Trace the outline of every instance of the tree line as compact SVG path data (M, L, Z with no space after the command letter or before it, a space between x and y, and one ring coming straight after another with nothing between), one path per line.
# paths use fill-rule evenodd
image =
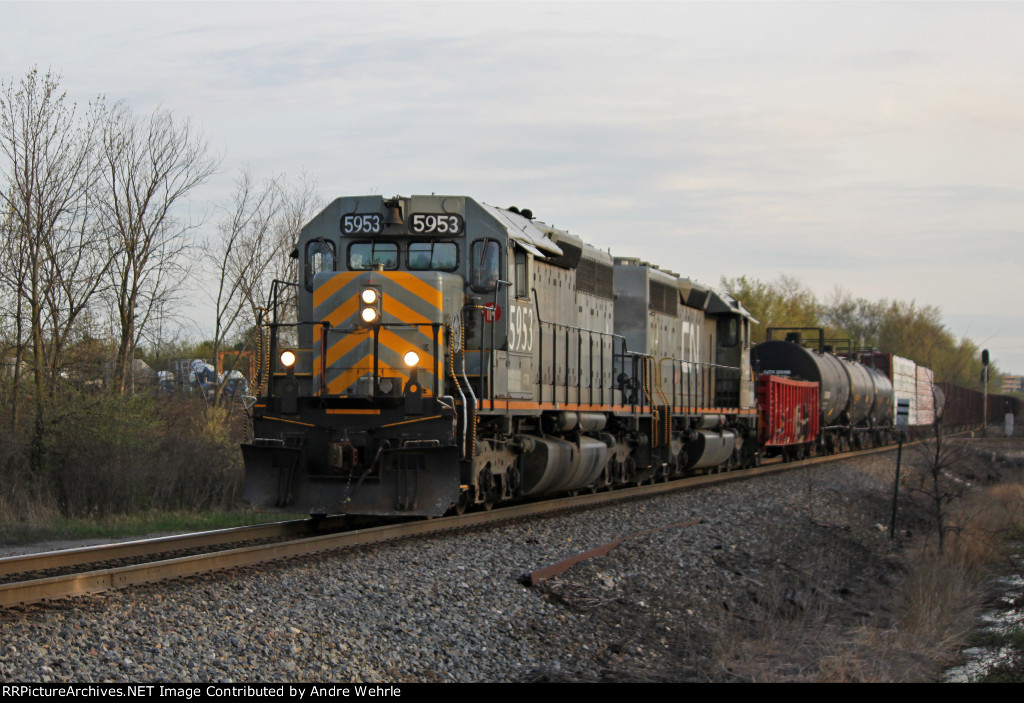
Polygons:
M874 301L854 295L837 286L823 302L796 277L784 274L774 281L766 282L744 276L720 279L722 287L745 306L759 323L752 328L752 342L765 341L768 328L805 327L823 327L828 340L849 342L852 348L876 349L908 358L933 370L937 382L951 383L970 388L981 388L982 356L977 345L967 338L958 338L943 325L940 308L933 305L920 305L915 302L883 299ZM1001 376L993 363L989 370L989 392L999 392Z
M191 120L162 107L141 116L127 104L98 96L82 108L68 99L59 75L33 68L23 77L0 82L0 401L5 439L20 450L0 457L8 469L22 461L31 475L48 474L47 460L61 454L53 441L68 419L85 407L112 407L94 398L133 396L138 357L159 356L165 343L180 350L184 345L167 330L182 329L192 311L200 307L215 310L212 355L226 346L251 347L258 314L265 305L272 280L294 278L294 261L287 256L302 225L322 206L314 180L304 174L290 183L283 175L260 177L247 168L238 172L229 200L200 209L194 201L199 189L221 170L222 160ZM210 298L199 303L184 298L190 289Z

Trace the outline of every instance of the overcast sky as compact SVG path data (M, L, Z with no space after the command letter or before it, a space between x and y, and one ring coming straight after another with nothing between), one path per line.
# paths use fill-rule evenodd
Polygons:
M161 105L195 121L223 158L223 171L197 198L211 204L226 198L238 169L249 164L260 175L311 173L324 195L462 193L493 205L531 207L537 217L622 256L638 256L709 284L744 274L766 281L792 273L824 299L838 285L858 297L899 299L940 306L948 328L988 348L1003 371L1024 374L1024 316L1020 295L1024 225L1024 4L1020 3L642 3L357 2L301 3L0 3L0 79L19 79L33 65L61 73L69 96L83 104L100 93L145 113Z

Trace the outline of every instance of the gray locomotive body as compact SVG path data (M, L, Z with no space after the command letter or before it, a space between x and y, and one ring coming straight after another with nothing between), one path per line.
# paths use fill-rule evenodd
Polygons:
M285 294L271 300L264 382L252 409L253 441L244 445L247 499L256 506L314 513L433 515L522 497L602 488L756 463L756 415L748 354L750 317L737 302L637 259L616 259L570 233L541 223L527 211L497 208L461 196L339 197L302 230L294 255L298 260L298 280L280 291L295 291L294 319L285 316Z

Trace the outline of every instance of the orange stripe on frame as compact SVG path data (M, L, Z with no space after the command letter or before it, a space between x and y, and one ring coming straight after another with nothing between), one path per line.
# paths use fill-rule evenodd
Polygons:
M391 330L386 328L382 328L379 336L381 344L401 357L408 351L413 350L420 356L421 362L419 366L422 370L430 370L434 368L434 360L432 354L400 336Z
M502 400L488 401L481 401L480 409L501 410L581 411L616 413L629 413L633 412L632 406L565 403L537 403L529 401L510 401ZM756 409L718 408L691 408L675 407L673 412L679 414L685 413L704 414L727 414L756 415ZM649 412L649 408L645 405L645 409L638 412Z
M371 329L364 334L358 334L350 333L346 334L337 342L328 348L326 362L329 367L335 364L343 357L364 341L372 344L373 339Z

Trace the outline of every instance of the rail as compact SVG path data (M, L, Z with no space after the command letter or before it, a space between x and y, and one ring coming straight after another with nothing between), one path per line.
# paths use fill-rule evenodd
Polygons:
M839 461L864 454L895 450L894 445L845 455L832 455L795 462L768 463L756 468L686 478L621 489L609 492L565 497L508 506L493 510L428 520L412 521L290 540L85 572L0 584L0 607L4 607L96 593L143 584L254 565L328 551L454 529L461 529L564 510L578 509L735 480L745 480L771 473L787 471L829 461ZM157 548L145 553L165 553L176 538L149 540L67 551L69 562L82 557L71 553L77 551L96 554L108 549L100 559L89 557L85 563L112 559L117 549L132 549L148 543L157 543ZM60 560L61 551L42 555L25 555L0 561L38 570L43 560ZM183 537L201 538L205 533ZM221 536L228 531L217 531ZM41 560L32 565L32 559Z

